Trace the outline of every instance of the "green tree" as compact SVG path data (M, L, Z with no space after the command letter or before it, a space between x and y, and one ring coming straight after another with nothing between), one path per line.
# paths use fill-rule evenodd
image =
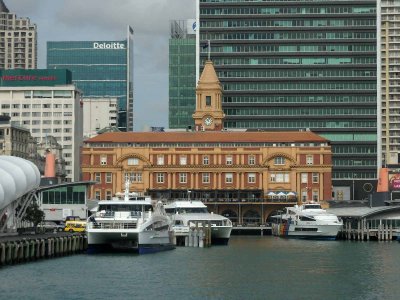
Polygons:
M32 202L30 206L27 207L25 214L23 218L23 221L25 221L33 223L35 228L37 227L37 225L43 221L45 216L45 213L41 210L36 202Z

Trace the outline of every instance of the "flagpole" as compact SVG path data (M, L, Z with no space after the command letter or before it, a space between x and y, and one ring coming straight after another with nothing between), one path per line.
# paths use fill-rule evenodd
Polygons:
M208 59L210 62L210 52L211 50L210 47L211 49L210 44L210 40L208 40Z

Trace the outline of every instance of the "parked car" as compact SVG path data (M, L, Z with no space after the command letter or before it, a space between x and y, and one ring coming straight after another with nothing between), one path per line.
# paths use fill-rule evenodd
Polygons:
M45 221L41 223L39 223L37 227L39 231L56 231L60 232L64 230L65 225L63 224L58 224L55 222L49 221Z

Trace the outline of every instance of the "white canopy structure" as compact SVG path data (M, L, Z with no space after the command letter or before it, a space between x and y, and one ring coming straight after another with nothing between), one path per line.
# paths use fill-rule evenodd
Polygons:
M14 201L39 186L40 182L40 173L37 167L32 162L18 157L10 156L0 156L0 210L6 207Z

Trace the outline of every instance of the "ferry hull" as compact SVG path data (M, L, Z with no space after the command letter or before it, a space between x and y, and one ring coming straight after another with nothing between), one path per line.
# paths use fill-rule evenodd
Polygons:
M169 231L144 231L138 232L120 231L106 232L102 231L96 232L92 231L88 231L88 253L111 251L136 252L142 254L174 249L172 241L172 236Z
M278 235L282 237L303 239L318 240L335 240L338 234L342 227L343 226L339 224L325 225L312 225L308 226L304 225L299 225L289 224L289 228L287 224L279 224L278 231ZM312 231L309 229L317 229L316 231Z
M211 227L211 243L214 245L228 245L232 229L232 227L224 227L220 226L222 227Z

